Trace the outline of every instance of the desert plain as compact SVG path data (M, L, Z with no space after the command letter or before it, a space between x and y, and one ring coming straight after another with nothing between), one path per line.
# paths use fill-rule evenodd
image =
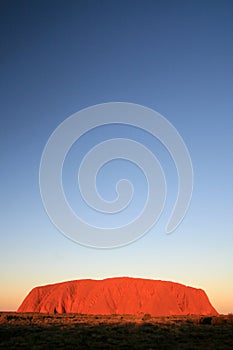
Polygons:
M147 349L190 349L188 350L197 349L233 349L233 315L202 316L195 315L158 317L154 317L149 314L133 315L95 315L73 314L54 314L30 313L0 312L0 349L26 349L30 350L59 349Z

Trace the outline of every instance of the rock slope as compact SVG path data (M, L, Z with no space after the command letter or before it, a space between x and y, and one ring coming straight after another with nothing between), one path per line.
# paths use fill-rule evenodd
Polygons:
M133 314L148 313L154 316L181 315L193 314L210 315L214 315L218 314L211 304L206 294L203 290L190 287L177 283L164 281L124 277L118 278L110 278L102 280L92 280L90 279L65 282L38 287L32 289L19 308L18 312L63 313L100 314Z

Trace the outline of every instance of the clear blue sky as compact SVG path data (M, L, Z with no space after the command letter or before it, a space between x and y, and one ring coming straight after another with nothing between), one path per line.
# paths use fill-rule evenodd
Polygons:
M2 0L0 4L1 52L0 58L1 120L1 182L0 305L0 310L15 310L31 287L48 283L81 278L101 278L124 275L176 281L205 289L216 309L223 313L233 312L233 220L232 209L233 205L232 116L233 69L232 24L233 4L231 0L125 1L26 1ZM182 136L189 150L193 163L195 183L191 206L183 222L173 234L168 236L163 232L169 210L165 211L157 226L140 240L126 247L104 251L83 247L65 238L51 223L42 205L38 182L40 158L49 136L58 125L69 116L84 107L109 101L126 101L148 106L165 116L176 128ZM165 159L163 164L168 181L171 197L175 198L176 178L171 167ZM72 188L67 186L68 196L74 201ZM103 128L102 135L104 140L109 131ZM143 136L146 143L150 143L149 138ZM67 176L72 176L68 167Z

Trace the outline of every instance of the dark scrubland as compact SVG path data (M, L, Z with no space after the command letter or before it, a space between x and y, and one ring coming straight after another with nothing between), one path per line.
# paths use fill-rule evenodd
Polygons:
M211 349L215 350L220 349L233 349L233 315L203 316L183 316L153 317L149 314L133 315L92 315L70 314L57 314L53 315L47 314L29 313L0 312L0 349L31 349L29 350L78 349L156 349L160 350L167 349Z

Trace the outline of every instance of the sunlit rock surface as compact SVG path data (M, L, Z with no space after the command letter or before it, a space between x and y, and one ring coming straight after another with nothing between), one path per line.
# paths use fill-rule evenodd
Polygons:
M218 314L211 304L205 292L201 289L192 288L178 283L156 280L152 280L137 278L119 277L121 278L111 278L103 280L89 280L91 279L64 282L60 283L37 287L32 290L25 299L19 308L18 312L63 313L102 314L133 314L148 313L154 316L181 315L193 314L204 315L216 315Z

